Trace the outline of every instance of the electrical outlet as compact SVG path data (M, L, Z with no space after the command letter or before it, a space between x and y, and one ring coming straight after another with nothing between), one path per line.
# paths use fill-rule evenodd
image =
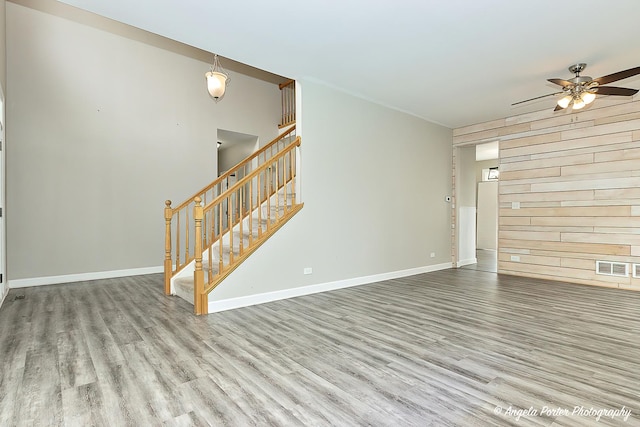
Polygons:
M435 252L431 252L430 254L430 258L435 258L436 254Z
M516 201L512 202L512 209L520 209L520 203L521 202Z
M520 262L520 257L516 255L511 255L510 260L516 262Z
M308 275L312 274L312 268L310 267L306 267L308 268L304 268L303 273L304 275Z

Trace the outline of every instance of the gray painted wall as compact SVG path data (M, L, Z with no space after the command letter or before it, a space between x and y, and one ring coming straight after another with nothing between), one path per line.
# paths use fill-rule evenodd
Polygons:
M164 254L164 200L171 199L177 204L217 176L216 131L221 128L260 136L261 141L269 141L277 135L281 95L276 85L235 73L231 74L232 83L223 100L216 104L206 92L204 76L209 64L160 48L13 3L6 5L7 21L7 174L8 273L10 280L17 279L161 266Z
M452 131L409 115L385 108L314 83L302 81L302 119L301 174L304 208L283 228L212 292L216 300L325 283L450 262L451 235L450 204L445 202L445 196L451 193L451 179ZM312 267L313 275L303 275L304 267ZM430 258L431 251L436 253L436 258Z
M477 248L484 249L497 250L499 205L498 204L498 181L487 181L478 183L477 234Z
M14 103L10 105L9 230L10 278L24 278L156 266L160 265L164 249L162 208L165 198L182 199L214 177L216 130L221 128L260 136L261 143L276 136L280 102L278 87L236 74L224 100L215 105L205 92L203 75L209 65L180 55L11 3L8 7L8 82ZM301 161L304 209L215 290L219 298L229 298L446 263L450 262L450 205L443 199L451 193L452 130L303 80L302 114L303 140ZM303 267L313 267L313 275L302 275Z
M6 0L0 0L0 84L2 85L3 91L6 94L6 31Z

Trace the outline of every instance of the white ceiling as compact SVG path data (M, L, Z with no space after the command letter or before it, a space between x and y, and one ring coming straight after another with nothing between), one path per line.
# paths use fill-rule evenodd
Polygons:
M295 0L63 0L69 4L274 73L297 79L309 79L453 128L555 106L552 97L513 108L510 103L557 91L546 78L571 78L567 66L584 61L589 65L584 75L597 77L640 65L640 0L625 0L560 2L556 0ZM623 87L640 88L640 76L614 83Z

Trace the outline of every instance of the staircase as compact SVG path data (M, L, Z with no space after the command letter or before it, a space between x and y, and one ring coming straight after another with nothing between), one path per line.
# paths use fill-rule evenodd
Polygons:
M290 185L285 185L279 190L266 202L242 220L242 227L238 224L232 229L233 236L214 243L211 247L203 252L202 261L202 270L215 277L220 277L219 283L223 279L220 268L220 261L222 258L223 271L225 278L232 270L224 267L232 264L236 266L240 264L240 257L248 257L250 248L254 250L269 237L301 208L302 204L294 204L294 192ZM185 268L172 279L172 285L175 295L179 296L193 304L194 300L194 282L195 260L189 268Z
M164 212L165 220L165 294L179 296L192 303L196 314L206 314L208 310L209 293L303 207L298 198L297 170L301 137L296 135L295 116L295 81L290 81L280 86L283 99L282 104L283 112L280 127L283 131L279 136L176 207L171 207L171 201L167 200Z

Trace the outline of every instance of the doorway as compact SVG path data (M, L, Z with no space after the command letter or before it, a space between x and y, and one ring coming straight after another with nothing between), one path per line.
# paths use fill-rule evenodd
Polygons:
M257 151L259 147L259 140L258 136L228 130L218 129L217 134L217 165L218 177L223 175ZM216 219L214 223L219 224L223 227L227 227L228 215L228 211L239 212L241 209L242 200L233 195L221 203L224 214L222 220ZM243 179L245 175L250 173L252 168L258 165L255 158L256 163L249 168L240 168L232 173L224 180L220 184L221 186L220 191L221 193L234 185ZM249 200L245 198L244 207L248 207ZM249 190L248 183L245 187L245 192Z
M218 129L217 134L217 164L218 176L223 174L259 149L259 140L258 136L228 130ZM235 180L243 178L239 176L234 176Z
M455 181L456 195L456 229L457 267L493 272L497 272L498 246L498 174L499 160L498 141L490 143L455 147L456 171Z

